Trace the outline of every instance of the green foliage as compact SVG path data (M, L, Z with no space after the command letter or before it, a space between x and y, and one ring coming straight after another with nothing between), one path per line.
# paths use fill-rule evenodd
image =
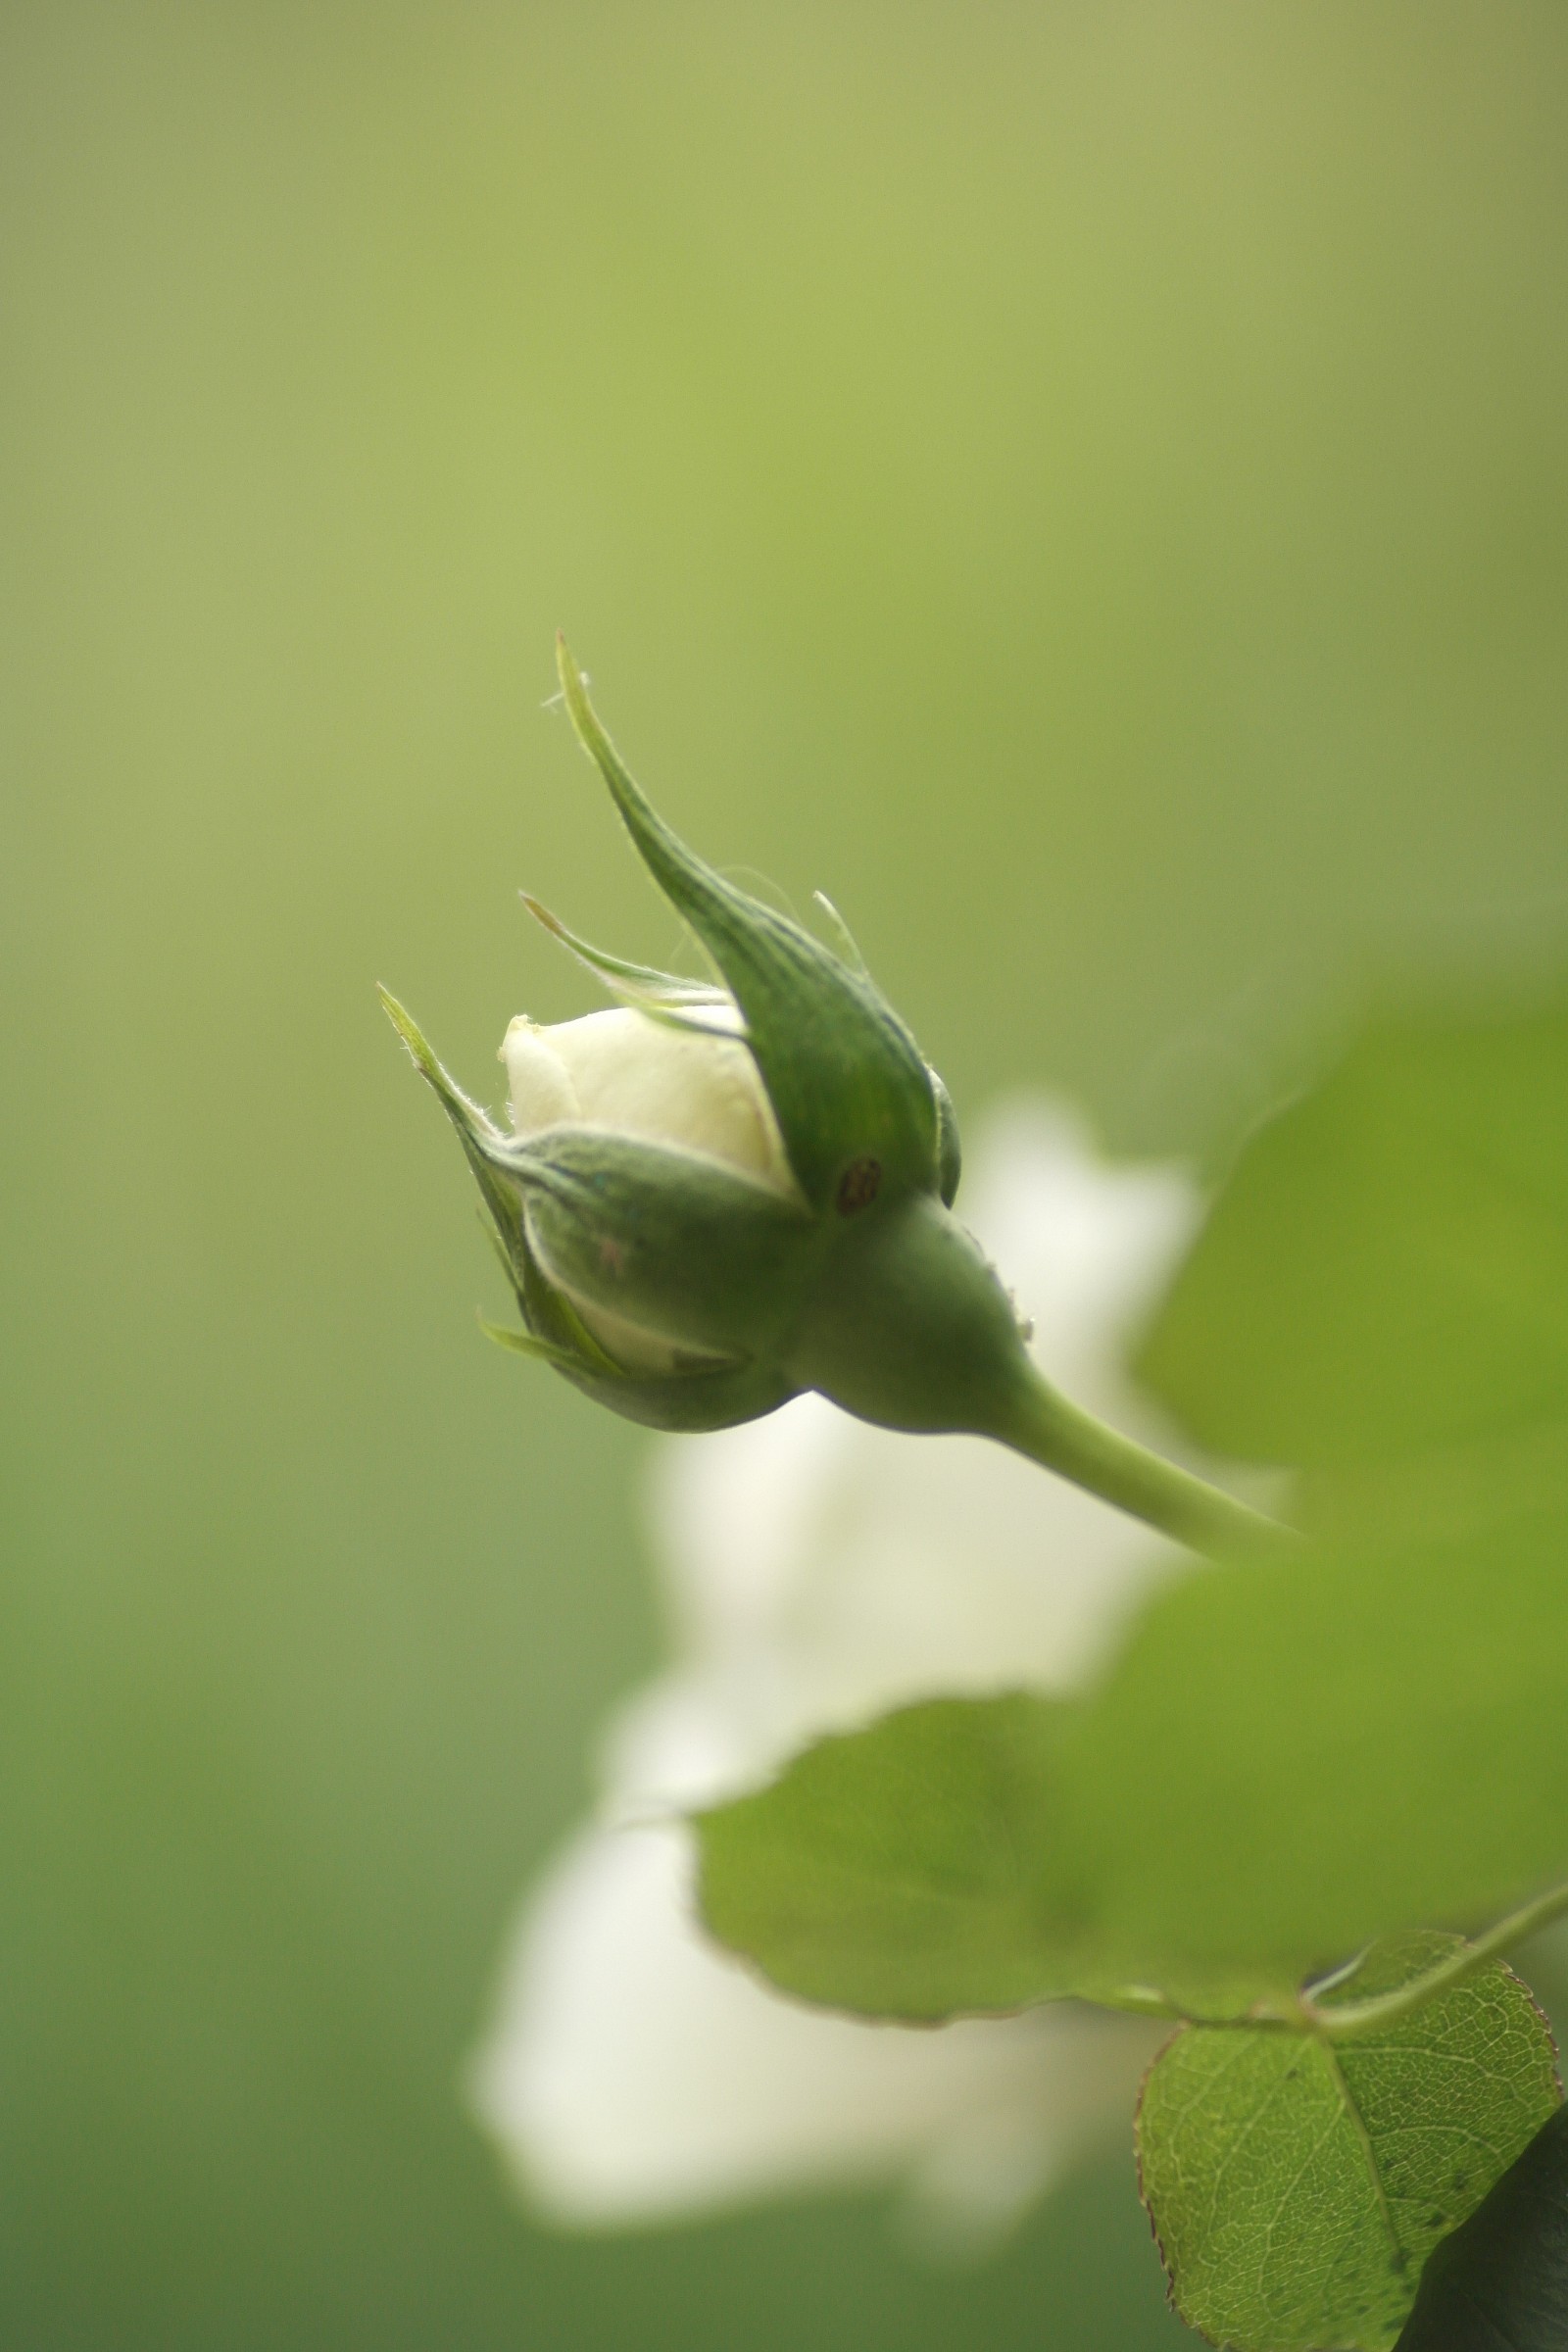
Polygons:
M1398 2352L1556 2352L1568 2339L1568 2108L1560 2107L1462 2227L1436 2249L1424 2272L1413 2311L1398 2343Z
M1562 1639L1568 1482L1540 1468L1507 1516L1445 1538L1418 1532L1364 1547L1315 1545L1285 1566L1221 1568L1194 1575L1155 1601L1106 1686L1078 1702L1019 1696L910 1707L865 1733L824 1742L792 1765L773 1788L707 1817L702 1826L703 1896L710 1924L793 1992L874 2013L929 2016L1116 1984L1152 1986L1199 2015L1236 2014L1259 1998L1287 2005L1293 1984L1378 1935L1426 1919L1470 1924L1568 1871L1568 1646Z
M1381 2032L1339 2043L1271 2028L1184 2027L1164 2049L1146 2081L1137 2127L1142 2183L1179 2312L1212 2340L1251 2352L1303 2352L1325 2344L1380 2352L1397 2335L1430 2249L1473 2211L1491 2181L1513 2161L1560 2101L1550 2034L1528 1993L1507 1969L1494 1965ZM1341 1997L1390 1988L1429 1964L1444 1941L1426 1936L1372 1958Z
M1568 1644L1563 1642L1562 1559L1568 1555L1568 1447L1550 1415L1568 1396L1568 1016L1559 1008L1490 1026L1420 1024L1372 1031L1322 1089L1255 1141L1150 1348L1171 1387L1217 1398L1233 1351L1245 1369L1202 1422L1219 1441L1299 1430L1302 1459L1348 1453L1328 1362L1355 1382L1376 1357L1384 1447L1465 1426L1466 1442L1342 1481L1317 1542L1282 1563L1240 1563L1194 1575L1155 1600L1105 1686L1079 1703L997 1701L909 1713L862 1739L831 1742L768 1792L705 1824L705 1896L711 1922L796 1989L852 2005L924 2014L1120 1981L1184 1989L1205 2008L1222 1983L1269 1996L1379 1934L1417 1924L1466 1924L1568 1872ZM889 1886L914 1916L880 1984L866 1953ZM1399 1360L1377 1356L1382 1321L1358 1322L1355 1301L1370 1263ZM1404 1365L1418 1403L1396 1404ZM1288 1346L1298 1316L1309 1340Z
M708 1926L721 1940L751 1956L777 1984L798 1996L871 2015L932 2020L964 2011L1004 2010L1078 1988L1069 1937L1053 1936L1044 1896L1054 1848L1042 1799L1061 1712L1022 1694L988 1702L943 1701L899 1711L859 1735L821 1741L802 1755L772 1788L707 1813L701 1822L702 1902Z
M1521 1988L1494 1967L1364 2031L1300 1998L1299 1985L1377 1938L1435 1928L1473 1930L1568 1874L1568 1008L1556 1003L1509 1018L1384 1020L1368 1028L1323 1084L1254 1137L1148 1342L1144 1368L1210 1446L1298 1467L1305 1541L1295 1553L1198 1570L1157 1596L1101 1688L1066 1703L1020 1695L912 1707L863 1733L820 1743L769 1788L702 1822L702 1899L710 1925L790 1991L865 2013L930 2019L1068 1993L1165 2007L1190 2019L1150 2078L1139 2132L1145 2181L1184 2315L1219 2340L1268 2351L1393 2342L1423 2260L1510 2164L1557 2097L1548 2035ZM1380 1981L1366 1963L1337 1997L1368 1999ZM1419 1959L1407 1934L1386 1971Z
M1568 1551L1568 1480L1542 1465L1535 1480L1494 1498L1496 1510L1455 1533L1383 1531L1375 1541L1315 1546L1287 1569L1197 1576L1154 1607L1111 1683L1079 1712L1067 1755L1075 1838L1099 1881L1102 1935L1116 1952L1201 1965L1307 1974L1378 1935L1415 1923L1475 1924L1568 1872L1568 1644L1563 1643L1563 1560Z
M1123 1143L1200 1144L1269 1034L1383 938L1531 931L1568 868L1563 202L1568 9L1520 7L1004 9L329 7L18 0L3 11L5 626L0 867L10 1072L3 1300L6 2219L0 2343L120 2352L1170 2352L1146 2232L1107 2180L1070 2193L1006 2261L945 2278L901 2263L858 2203L610 2243L519 2230L454 2098L504 1912L580 1796L585 1727L655 1660L628 1431L473 1341L482 1267L435 1124L416 1118L364 989L394 978L482 1092L502 1014L562 1018L587 1001L518 926L511 887L526 880L657 964L672 926L584 805L578 760L533 650L564 617L591 647L684 833L806 895L827 880L965 1111L1024 1076L1055 1079Z
M865 2015L931 2022L962 2013L1005 2012L1042 1999L1067 1995L1168 2004L1218 2017L1240 2015L1262 1990L1289 1991L1288 1976L1151 1965L1147 1948L1130 1961L1103 1936L1095 1913L1095 1889L1070 1815L1069 1743L1079 1725L1075 1708L1017 1692L992 1700L934 1701L898 1710L862 1733L820 1740L794 1761L773 1786L700 1817L701 1903L709 1929L792 1995Z
M1393 1018L1368 1027L1327 1080L1258 1133L1242 1158L1144 1350L1141 1371L1206 1445L1220 1453L1301 1466L1353 1464L1568 1418L1568 1006L1556 1002L1521 1018Z

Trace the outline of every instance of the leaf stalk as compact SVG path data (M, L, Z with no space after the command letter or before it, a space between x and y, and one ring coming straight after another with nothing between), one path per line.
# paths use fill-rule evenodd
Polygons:
M1568 1915L1568 1884L1549 1890L1506 1916L1478 1936L1458 1946L1430 1969L1401 1985L1358 2002L1322 2002L1302 1994L1302 2015L1310 2031L1329 2040L1346 2040L1376 2031L1406 2016L1500 1957L1540 1930Z

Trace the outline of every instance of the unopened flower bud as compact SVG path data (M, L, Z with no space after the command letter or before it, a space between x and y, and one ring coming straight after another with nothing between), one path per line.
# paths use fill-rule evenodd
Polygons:
M517 1017L500 1050L508 1072L512 1133L507 1135L449 1079L401 1006L387 1008L456 1124L494 1223L525 1329L507 1337L621 1412L665 1427L708 1428L756 1417L804 1388L818 1388L863 1417L909 1429L1003 1430L1030 1374L1013 1311L993 1270L950 1212L958 1173L957 1130L947 1093L847 942L841 954L708 868L661 820L620 762L563 646L560 665L567 708L650 872L705 949L716 976L705 983L655 971L589 948L530 899L529 909L621 1000L616 1008L548 1028Z

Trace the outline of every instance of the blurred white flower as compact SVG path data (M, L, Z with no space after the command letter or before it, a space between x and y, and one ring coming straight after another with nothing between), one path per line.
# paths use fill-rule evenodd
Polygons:
M1004 2229L1102 2132L1125 2130L1158 2029L1066 2004L933 2030L864 2024L787 2003L704 1938L692 1916L690 1837L669 1814L760 1783L805 1742L918 1696L1030 1687L1058 1693L1082 1686L1109 1656L1133 1607L1182 1556L1134 1521L994 1445L968 1438L907 1438L866 1425L807 1395L769 1418L708 1437L660 1441L653 1499L677 1662L618 1713L606 1741L601 1816L547 1873L524 1906L472 2086L477 2107L535 2208L564 2223L602 2227L677 2218L780 2193L900 2180L914 2193L921 2237L981 2241ZM1194 1229L1198 1205L1188 1182L1168 1169L1107 1167L1062 1111L1029 1102L994 1118L965 1177L964 1213L1035 1320L1037 1351L1049 1376L1084 1406L1172 1451L1172 1438L1118 1373L1127 1341Z

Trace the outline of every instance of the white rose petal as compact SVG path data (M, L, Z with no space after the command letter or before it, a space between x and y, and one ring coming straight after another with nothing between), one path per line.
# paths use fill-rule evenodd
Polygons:
M552 1124L578 1121L704 1153L789 1193L794 1185L772 1109L733 1006L705 1006L702 1029L677 1028L629 1007L614 1008L545 1028L520 1015L511 1023L503 1046L514 1131L524 1137Z

